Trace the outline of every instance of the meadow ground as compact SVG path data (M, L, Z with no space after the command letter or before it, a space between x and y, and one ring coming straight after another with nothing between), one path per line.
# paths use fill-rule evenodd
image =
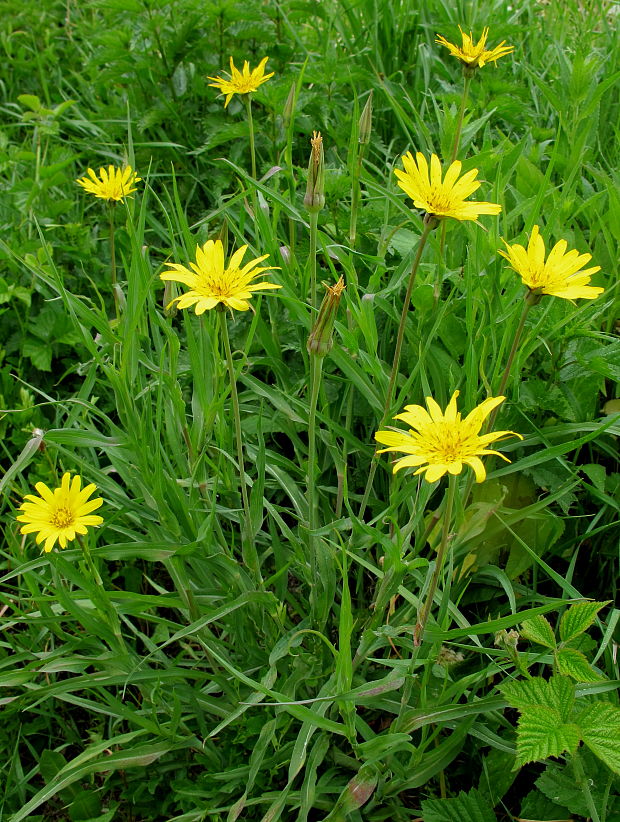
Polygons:
M0 402L3 540L0 557L0 819L131 822L319 822L486 822L514 819L620 821L620 732L617 589L620 533L620 356L618 294L620 85L618 3L611 0L444 3L401 0L0 0L2 123L0 129Z

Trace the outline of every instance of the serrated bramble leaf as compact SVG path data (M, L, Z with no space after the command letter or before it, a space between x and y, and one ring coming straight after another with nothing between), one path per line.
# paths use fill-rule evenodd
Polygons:
M552 756L558 756L568 751L572 752L576 750L581 740L580 729L576 724L563 722L560 711L554 708L538 706L525 709L521 714L517 730L517 764L522 765L532 761L542 760Z
M599 681L604 678L592 668L584 654L577 650L572 648L561 648L556 653L556 663L559 672L565 676L569 676L578 682L594 682Z
M606 606L610 601L604 602L585 602L575 604L569 607L560 620L559 631L561 641L565 643L570 641L586 631L593 623L599 610Z
M554 676L547 680L537 676L527 680L508 682L500 686L500 690L511 706L523 711L531 707L538 707L551 709L557 711L563 723L568 719L574 702L575 687L570 678L562 676Z
M606 702L596 702L589 705L576 717L576 721L579 725L584 744L615 773L620 774L620 708Z
M526 621L521 624L521 635L532 642L542 645L548 648L556 648L556 643L555 636L552 628L548 620L542 615L538 615Z
M496 822L495 814L485 798L475 788L468 793L461 791L457 797L449 799L426 800L422 802L422 810L424 822Z

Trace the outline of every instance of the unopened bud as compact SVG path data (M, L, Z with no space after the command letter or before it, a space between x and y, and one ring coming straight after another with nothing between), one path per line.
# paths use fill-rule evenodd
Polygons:
M174 317L177 313L177 307L176 302L172 302L176 296L176 288L173 281L165 281L164 286L164 291L162 304L163 304L164 315L167 317Z
M359 121L359 133L358 142L361 144L365 144L369 143L372 129L372 113L373 109L372 102L373 92L371 90Z
M320 132L314 131L311 140L311 153L308 168L308 175L306 193L304 199L304 206L308 212L317 212L325 205L324 186L324 160L323 141Z
M342 293L345 287L342 275L334 287L324 283L327 291L320 306L318 316L307 341L307 349L309 354L321 357L327 356L333 345L333 328Z
M288 129L293 115L295 103L296 89L296 83L293 81L282 113L283 124L285 129Z

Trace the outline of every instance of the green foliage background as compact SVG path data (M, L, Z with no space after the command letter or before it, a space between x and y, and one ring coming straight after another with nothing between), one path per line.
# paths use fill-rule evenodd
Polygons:
M617 608L620 484L618 401L619 90L617 2L459 3L360 0L213 0L0 0L0 97L0 389L4 542L0 554L0 702L0 817L9 820L405 820L494 819L506 812L538 820L587 815L611 822L620 818L618 770L586 749L575 762L559 748L552 764L532 763L518 751L515 714L496 685L519 676L547 677L558 661L528 623L545 612L555 627L570 600L610 601L575 645L593 677L571 684L579 704L617 705ZM364 522L357 515L373 455L403 296L422 222L395 184L393 170L407 149L449 156L462 88L460 65L434 42L436 31L458 43L458 24L515 46L515 53L480 71L473 81L459 156L484 182L476 197L503 204L500 218L448 225L445 266L438 265L438 238L432 239L415 286L397 390L399 407L432 394L443 407L456 388L467 411L496 390L519 318L522 286L497 253L502 238L521 243L535 223L551 239L593 254L604 296L575 304L547 297L531 314L497 426L525 435L502 446L512 464L489 463L489 478L458 513L451 570L425 645L415 651L411 634L437 542L442 492L381 462ZM265 585L257 586L239 560L240 505L228 382L213 318L164 314L163 263L192 260L196 244L217 237L271 256L282 291L255 301L256 314L236 315L230 324L238 374L254 536ZM316 128L325 138L327 203L319 218L320 279L347 281L333 350L325 363L319 415L320 580L312 579L306 553L307 378L307 219L302 206L310 135ZM46 556L19 534L14 511L38 479L54 486L63 471L80 472L105 498L104 521L90 549L103 581L98 586L77 547ZM89 168L129 162L145 180L137 194L116 212L116 243L123 302L121 322L113 321L106 214L74 181ZM248 130L243 102L236 96L227 109L207 78L227 68L229 56L255 64L266 54L275 76L253 96L260 183L249 180ZM352 179L357 159L359 114L373 91L373 132L364 163L356 246L349 242ZM517 651L495 643L495 633L527 622ZM309 618L312 589L319 590L324 612L318 627ZM254 221L245 205L255 190L259 207ZM592 781L589 803L574 787Z

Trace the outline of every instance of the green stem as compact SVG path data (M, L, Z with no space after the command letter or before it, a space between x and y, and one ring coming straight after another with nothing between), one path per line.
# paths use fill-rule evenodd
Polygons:
M406 322L409 311L412 292L423 251L430 233L436 225L436 218L427 214L424 219L424 225L423 230L412 266L406 293L403 304L390 376L383 412L379 427L381 429L386 422L392 403L394 389L399 368ZM357 517L362 518L366 507L372 486L377 465L376 454L378 449L377 445L370 469L369 476Z
M359 144L357 161L354 165L353 170L351 206L349 232L349 243L352 250L355 247L357 218L361 191L360 184L360 179L366 144Z
M251 171L253 180L256 180L256 167L255 144L253 121L251 105L251 94L247 93L245 96L249 131L251 162Z
M593 799L588 781L586 777L579 753L577 749L571 756L576 782L583 794L592 822L600 822L600 818Z
M91 555L87 540L77 537L81 546L86 566L91 577L94 581L99 595L98 597L103 613L102 615L114 634L120 652L125 655L128 653L122 633L119 619L114 608L111 604L106 590L98 570L95 565Z
M316 308L316 290L317 286L316 281L317 259L316 261L317 249L318 219L318 212L314 211L309 213L310 239L310 250L309 254L310 268L310 302L311 308Z
M465 110L472 78L465 73L464 82L457 123L452 145L449 163L450 166L456 159L459 149ZM447 226L444 220L441 227L440 239L439 244L440 258L443 262L443 253L445 244L446 230ZM435 288L435 301L437 301L440 291L440 281L436 281ZM443 275L442 266L438 267L438 277Z
M463 89L458 118L451 151L450 160L451 165L456 159L458 153L466 104L467 102L472 77L465 75Z
M220 331L224 346L229 375L238 464L240 479L243 510L242 545L242 553L243 561L252 574L257 584L262 583L258 553L254 544L251 531L251 523L250 508L246 483L240 413L234 365L231 350L225 311L223 307L218 306L218 315L220 323Z
M524 304L518 325L514 335L512 344L496 396L503 396L508 382L511 370L523 333L526 321L529 311L534 303L531 299L529 290L524 297ZM489 417L487 422L482 431L483 434L491 430L495 422L500 406L494 408ZM467 505L468 500L472 490L475 476L471 475L466 486L463 496L463 506Z
M117 276L115 250L115 236L114 213L114 205L110 204L108 206L109 230L109 241L110 263L111 283L115 309L115 318L119 319L119 303L117 289Z
M414 645L419 646L422 640L427 621L431 611L435 594L444 564L448 546L453 507L457 488L457 477L450 474L443 517L441 542L438 550L434 569L430 584L424 604L418 615L414 632Z
M309 516L309 535L308 544L310 557L312 590L312 607L315 623L318 616L318 590L320 583L318 569L318 551L319 541L314 532L318 527L318 502L316 492L316 473L317 469L316 440L316 411L321 381L322 367L324 357L311 354L310 359L310 399L308 425L308 462L307 497Z

